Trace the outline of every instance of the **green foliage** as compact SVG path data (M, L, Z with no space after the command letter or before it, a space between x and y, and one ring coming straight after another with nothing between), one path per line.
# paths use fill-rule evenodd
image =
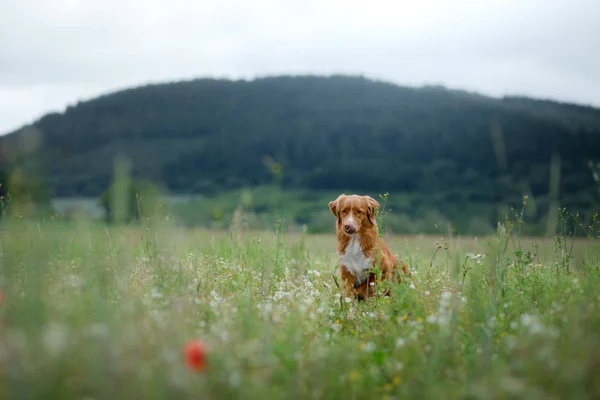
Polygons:
M103 227L86 222L33 224L14 219L0 231L0 320L3 362L0 384L1 398L119 398L338 399L341 395L351 398L597 398L600 394L600 382L597 378L600 356L600 250L596 239L576 239L571 256L572 269L556 268L552 240L535 241L518 237L518 218L501 223L495 235L484 241L442 238L436 247L433 237L386 238L389 247L411 265L412 277L391 286L393 296L360 303L343 299L332 274L335 268L335 238L331 235L286 235L279 231L243 233L238 237L212 231L174 229L166 224L147 227ZM187 342L198 338L206 344L208 368L202 374L187 368L183 351ZM441 242L444 249L429 263Z
M27 172L19 168L15 168L7 172L0 169L0 216L13 216L21 218L41 218L49 216L53 213L50 193L44 182L40 177Z
M105 216L108 221L117 223L139 221L145 217L149 218L158 216L165 213L164 204L161 197L162 193L159 187L151 182L144 180L132 180L124 178L115 182L104 192L100 198L100 203L105 212Z
M24 136L33 137L39 165L54 196L98 196L110 185L113 160L122 154L131 161L131 177L162 183L172 193L193 193L208 196L244 187L277 186L283 189L322 192L373 192L405 196L408 202L395 207L391 218L426 221L427 225L452 223L459 232L492 232L511 206L519 208L523 195L528 194L535 206L525 218L531 227L541 225L559 206L578 212L587 220L600 202L588 162L597 162L600 151L600 109L514 97L498 99L437 87L409 88L356 77L281 76L245 81L205 79L139 87L113 93L69 107L64 114L47 114L31 127L0 138L2 152L19 161ZM221 211L214 209L214 225L222 224ZM280 197L274 197L270 207L285 207ZM419 230L408 220L405 230ZM221 207L225 221L228 211Z

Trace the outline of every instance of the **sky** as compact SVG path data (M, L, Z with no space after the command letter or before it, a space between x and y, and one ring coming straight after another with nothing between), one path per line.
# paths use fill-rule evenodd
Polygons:
M419 0L415 1L295 0L218 0L3 0L0 6L0 135L34 121L48 112L63 112L66 106L124 88L155 82L192 79L197 77L246 78L279 74L356 74L410 86L437 84L493 96L513 94L600 106L600 53L597 49L600 32L600 5L597 0Z

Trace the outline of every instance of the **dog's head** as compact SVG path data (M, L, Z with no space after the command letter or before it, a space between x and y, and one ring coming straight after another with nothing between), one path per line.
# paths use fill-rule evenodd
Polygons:
M352 235L356 233L360 233L376 225L375 216L375 210L380 208L380 204L376 200L369 196L351 195L341 194L337 199L330 202L329 207L333 215L336 216L338 229L347 235Z

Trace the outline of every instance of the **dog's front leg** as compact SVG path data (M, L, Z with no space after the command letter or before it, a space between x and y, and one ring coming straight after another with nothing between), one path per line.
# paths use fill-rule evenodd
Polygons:
M361 297L357 290L357 286L356 284L357 280L355 276L348 271L343 265L340 265L340 273L342 284L342 289L346 297L353 298L357 297ZM358 287L362 286L359 283Z
M371 272L370 271L364 279L361 284L355 287L356 291L360 298L364 299L375 296L376 292L376 280L377 278L375 273Z

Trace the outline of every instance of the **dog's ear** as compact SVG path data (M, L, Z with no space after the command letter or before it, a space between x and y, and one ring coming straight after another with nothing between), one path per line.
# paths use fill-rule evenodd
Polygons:
M329 204L330 211L331 211L333 215L337 217L337 200L333 200L335 201L330 201Z
M380 208L380 203L376 200L373 198L369 196L364 196L367 202L367 217L369 221L373 224L375 219L375 210Z
M334 200L329 202L329 206L330 210L334 216L339 217L339 203L341 199L344 195L343 194L339 196Z

